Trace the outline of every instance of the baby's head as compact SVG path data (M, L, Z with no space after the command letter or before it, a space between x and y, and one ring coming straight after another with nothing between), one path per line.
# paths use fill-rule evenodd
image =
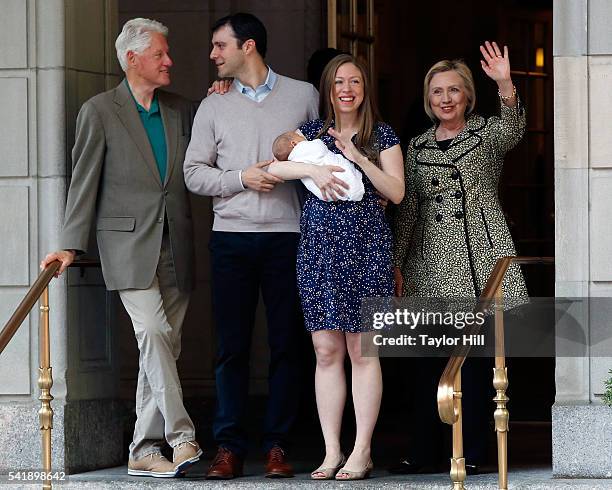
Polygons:
M272 150L274 155L277 160L282 161L286 161L294 147L299 143L306 140L304 137L292 131L289 131L282 134L275 139L273 143Z

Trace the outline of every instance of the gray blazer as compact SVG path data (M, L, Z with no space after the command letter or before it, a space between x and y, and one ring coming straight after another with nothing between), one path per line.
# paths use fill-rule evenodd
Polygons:
M166 180L162 183L148 138L127 85L123 82L113 89L97 95L84 103L77 118L75 143L72 154L73 166L60 248L87 252L91 226L95 225L102 270L107 289L113 290L149 288L153 280L159 257L164 225L164 215L167 219L177 284L181 290L190 290L193 286L193 241L190 205L183 177L182 166L191 131L194 107L185 98L158 90L158 98L165 132L167 148L167 165Z

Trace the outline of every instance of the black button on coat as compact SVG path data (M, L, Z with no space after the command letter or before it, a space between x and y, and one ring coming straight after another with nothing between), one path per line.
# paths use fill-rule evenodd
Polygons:
M399 207L394 224L394 264L401 268L404 278L405 295L424 297L471 297L480 295L498 258L517 254L499 202L498 186L505 154L520 141L524 133L526 121L524 109L519 101L514 109L501 104L501 115L486 119L478 115L470 115L463 130L459 133L445 152L440 149L435 139L435 126L410 142L406 158L406 195ZM511 265L503 284L504 296L524 299L528 295L520 266ZM455 196L439 203L438 195Z

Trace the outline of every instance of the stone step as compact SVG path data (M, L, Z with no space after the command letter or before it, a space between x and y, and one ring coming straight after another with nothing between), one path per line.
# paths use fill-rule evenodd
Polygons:
M197 464L185 478L161 479L131 477L127 475L127 467L119 467L72 475L66 481L53 486L62 490L74 489L83 490L112 490L117 489L136 490L154 488L165 490L199 489L203 490L230 489L263 489L267 490L310 489L323 490L345 489L426 490L447 490L452 488L448 474L392 476L382 470L375 470L371 478L367 480L351 482L341 482L331 481L323 482L310 480L308 472L301 472L291 479L267 479L260 476L261 467L254 465L245 469L246 476L241 478L229 481L209 481L204 479L205 465ZM612 489L612 480L582 479L553 479L550 468L513 469L509 474L509 489L531 490ZM466 490L497 490L497 475L493 473L467 477ZM2 486L2 490L22 489L27 490L34 488L31 484L20 484L10 483ZM296 463L297 470L304 470L303 465Z

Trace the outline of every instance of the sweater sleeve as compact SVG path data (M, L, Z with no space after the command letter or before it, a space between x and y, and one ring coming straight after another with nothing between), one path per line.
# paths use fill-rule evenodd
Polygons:
M226 197L244 190L241 180L240 170L221 170L216 165L217 150L218 150L215 136L214 111L206 98L200 105L195 117L190 142L186 152L184 164L184 175L187 188L192 192L199 195Z

